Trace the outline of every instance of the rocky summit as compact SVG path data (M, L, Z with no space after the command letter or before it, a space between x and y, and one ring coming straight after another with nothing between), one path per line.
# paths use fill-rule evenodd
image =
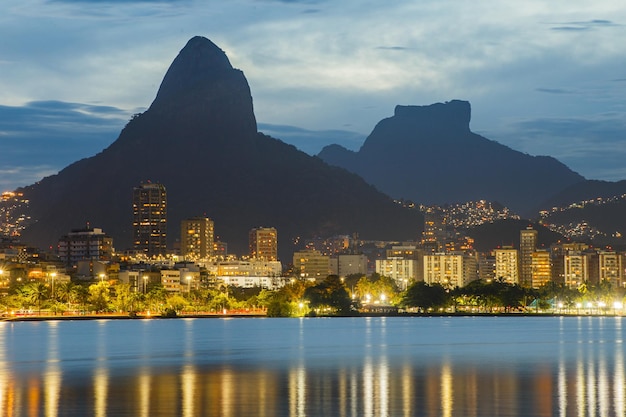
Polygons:
M552 157L527 155L471 132L470 128L471 112L470 102L458 100L423 106L396 106L394 116L379 122L367 138L359 151L354 152L337 145L328 146L320 152L319 157L330 164L342 167L359 175L382 191L395 198L407 199L426 204L441 204L480 200L496 201L524 214L566 187L584 181L583 177L574 172Z
M146 112L134 116L111 145L95 156L73 163L57 174L21 190L30 202L28 212L34 222L23 233L24 242L43 247L54 246L61 236L88 223L113 237L116 250L131 248L132 229L132 189L144 181L164 183L168 194L168 244L172 246L179 237L181 219L204 215L213 219L217 236L228 244L233 253L246 254L248 232L252 227L267 226L276 227L279 234L279 254L288 261L292 242L300 237L358 232L364 239L407 239L417 237L422 226L420 213L404 209L357 176L342 169L333 167L280 141L257 132L250 89L243 73L232 67L226 55L220 48L204 37L193 37L183 48L168 69L154 101Z

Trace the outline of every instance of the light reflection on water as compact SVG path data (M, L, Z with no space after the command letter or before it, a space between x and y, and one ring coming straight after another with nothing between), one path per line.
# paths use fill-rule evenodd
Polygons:
M0 322L0 416L225 416L446 416L624 416L626 412L623 330L622 319L609 317L551 318L507 317L454 318L395 318L297 319L214 319L48 322Z

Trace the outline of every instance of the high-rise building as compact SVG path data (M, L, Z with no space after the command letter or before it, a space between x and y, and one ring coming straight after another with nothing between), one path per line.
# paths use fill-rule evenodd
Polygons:
M520 285L526 287L531 287L533 284L533 265L532 267L533 254L537 248L538 231L529 226L524 230L520 230L520 248L519 252L520 270Z
M143 183L133 189L133 239L135 250L142 252L148 256L152 256L165 255L166 251L167 225L167 198L165 186L157 183Z
M214 224L211 219L204 217L196 217L188 219L181 220L181 232L180 237L181 253L184 257L192 259L206 259L213 256L214 244Z
M548 250L537 250L531 254L532 262L532 266L531 264L532 273L531 288L539 288L549 283L552 279L552 268L551 255Z
M443 215L437 208L428 208L424 213L424 229L422 235L422 244L426 252L437 252L444 245L445 237L445 223Z
M249 235L249 257L274 261L278 259L277 250L277 230L272 227L261 227L250 230Z
M511 247L504 247L499 249L494 250L495 258L495 279L502 279L507 282L513 284L519 284L519 273L518 250Z
M589 280L589 258L587 254L579 251L569 251L564 257L564 283L567 287L576 288Z
M113 240L99 228L87 228L83 229L75 229L66 235L60 238L57 246L58 256L68 265L75 265L79 261L85 260L110 261L113 253Z
M314 250L304 250L293 253L293 257L294 273L303 279L321 281L327 278L331 274L330 260L330 256L321 254L321 252Z
M476 257L465 253L458 252L456 253L437 253L424 255L424 281L429 284L440 284L451 288L464 286L477 278L477 262Z

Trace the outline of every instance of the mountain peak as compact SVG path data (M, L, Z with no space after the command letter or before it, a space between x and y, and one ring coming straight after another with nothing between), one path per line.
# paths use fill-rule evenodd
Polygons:
M423 129L442 129L469 132L469 125L471 117L471 107L469 101L456 100L452 100L444 103L437 103L429 105L421 106L412 105L406 106L399 105L395 107L394 116L400 119L411 119L412 122L418 125Z
M191 92L206 85L208 81L221 78L230 73L238 70L234 70L225 52L207 38L200 36L195 36L189 40L173 61L163 79L153 105L158 105L163 102L167 102L180 95L187 95Z
M173 61L164 77L154 101L150 107L150 112L156 113L161 117L176 117L180 123L184 118L188 122L202 120L209 130L220 129L223 133L231 129L243 132L247 135L255 135L257 131L249 85L242 72L232 66L225 52L207 38L200 36L195 36L189 40Z

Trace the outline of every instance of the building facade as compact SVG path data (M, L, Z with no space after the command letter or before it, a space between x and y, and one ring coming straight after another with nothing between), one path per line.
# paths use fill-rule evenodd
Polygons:
M302 279L320 281L325 279L332 273L330 261L330 256L324 255L319 251L315 250L303 250L294 253L293 257L294 273Z
M527 227L526 229L520 231L520 244L519 255L520 271L519 280L520 285L527 287L533 286L533 268L532 264L533 258L533 253L537 250L538 232L531 227Z
M75 229L66 235L60 238L57 245L57 250L59 258L67 265L75 265L80 261L86 260L95 261L111 261L113 254L113 240L99 228L87 228L83 229Z
M134 188L133 193L133 241L135 249L149 257L153 257L166 254L167 230L167 196L165 186L157 183L146 183Z
M539 288L547 284L552 281L552 275L553 277L552 268L551 253L547 250L539 250L532 253L531 258L531 268L532 272L531 279L531 288Z
M511 247L504 247L499 249L494 250L495 262L495 279L502 279L507 282L513 284L519 284L519 271L518 250Z
M250 230L249 235L249 256L252 258L263 259L271 261L275 261L278 259L277 248L277 230L272 227L260 227Z
M459 253L437 253L424 255L424 281L429 284L440 284L446 287L454 288L455 287L462 287L477 279L477 261L475 256Z
M204 217L196 217L188 219L181 220L180 246L181 255L190 259L206 259L213 256L214 244L214 223L211 219Z

